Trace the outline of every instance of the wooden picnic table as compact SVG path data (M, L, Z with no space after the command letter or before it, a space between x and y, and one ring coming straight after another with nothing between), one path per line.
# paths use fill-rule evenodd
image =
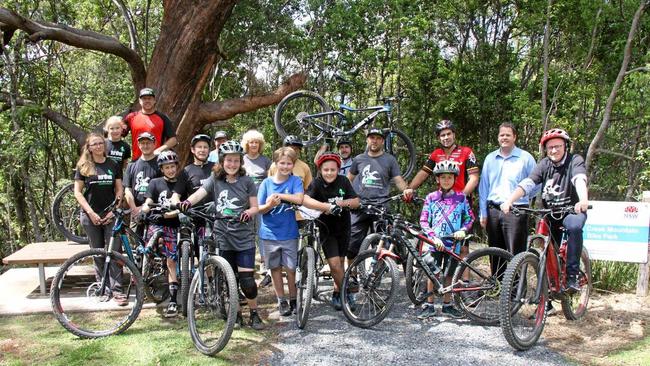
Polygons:
M39 270L40 291L41 295L46 295L46 291L45 264L60 264L64 262L72 256L84 250L89 249L88 244L80 244L68 241L62 242L43 242L30 244L24 247L3 259L3 263L7 265L17 264L24 265L37 265Z

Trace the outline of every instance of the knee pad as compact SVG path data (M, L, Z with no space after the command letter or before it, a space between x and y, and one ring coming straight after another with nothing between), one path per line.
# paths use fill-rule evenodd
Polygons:
M241 289L243 293L247 299L255 299L257 296L257 285L255 281L253 272L243 272L239 274L239 282Z

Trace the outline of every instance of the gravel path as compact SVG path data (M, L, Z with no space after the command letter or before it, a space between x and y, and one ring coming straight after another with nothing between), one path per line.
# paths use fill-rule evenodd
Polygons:
M348 323L342 312L337 312L324 301L312 302L310 317L304 330L299 330L295 324L294 317L279 320L277 324L279 335L278 343L273 344L274 352L270 357L262 360L261 364L281 365L285 364L316 365L326 364L355 365L377 364L406 365L562 365L572 364L560 355L546 348L543 337L537 346L526 352L515 352L506 342L499 327L486 327L474 325L466 320L456 320L440 316L424 323L416 319L414 310L406 294L403 277L400 272L401 282L398 293L399 299L383 322L370 329L360 329ZM278 318L278 312L271 313L271 317ZM326 291L324 296L329 297L332 292Z

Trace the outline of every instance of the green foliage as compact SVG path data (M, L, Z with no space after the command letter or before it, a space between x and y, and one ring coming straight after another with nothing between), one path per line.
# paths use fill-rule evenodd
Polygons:
M594 288L608 291L619 292L623 292L632 290L636 288L636 283L639 265L634 263L627 263L607 261L592 261L592 279Z

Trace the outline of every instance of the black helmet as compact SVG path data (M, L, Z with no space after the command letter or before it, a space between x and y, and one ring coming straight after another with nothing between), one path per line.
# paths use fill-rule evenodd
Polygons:
M454 162L450 160L444 160L437 163L436 164L433 170L433 175L437 176L441 174L448 173L458 176L459 174L459 170L458 165Z
M284 138L283 143L284 146L294 146L303 147L304 145L303 141L296 136L294 135L289 135Z
M230 140L223 143L219 146L219 158L223 157L228 154L238 154L243 155L244 153L243 149L240 143L236 141L232 140Z
M178 155L172 150L165 150L158 155L157 159L157 163L159 167L162 167L162 165L172 163L178 163Z
M440 135L441 132L446 129L451 129L454 133L455 131L455 127L452 121L450 120L441 120L440 122L436 124L435 131L436 131L436 135Z
M352 143L350 139L346 137L341 137L343 138L339 139L336 145L338 147L340 147L342 145L352 145Z
M210 136L209 136L205 134L198 134L194 136L191 141L191 147L194 147L195 144L200 141L204 141L208 143L208 145L210 144L211 140Z

